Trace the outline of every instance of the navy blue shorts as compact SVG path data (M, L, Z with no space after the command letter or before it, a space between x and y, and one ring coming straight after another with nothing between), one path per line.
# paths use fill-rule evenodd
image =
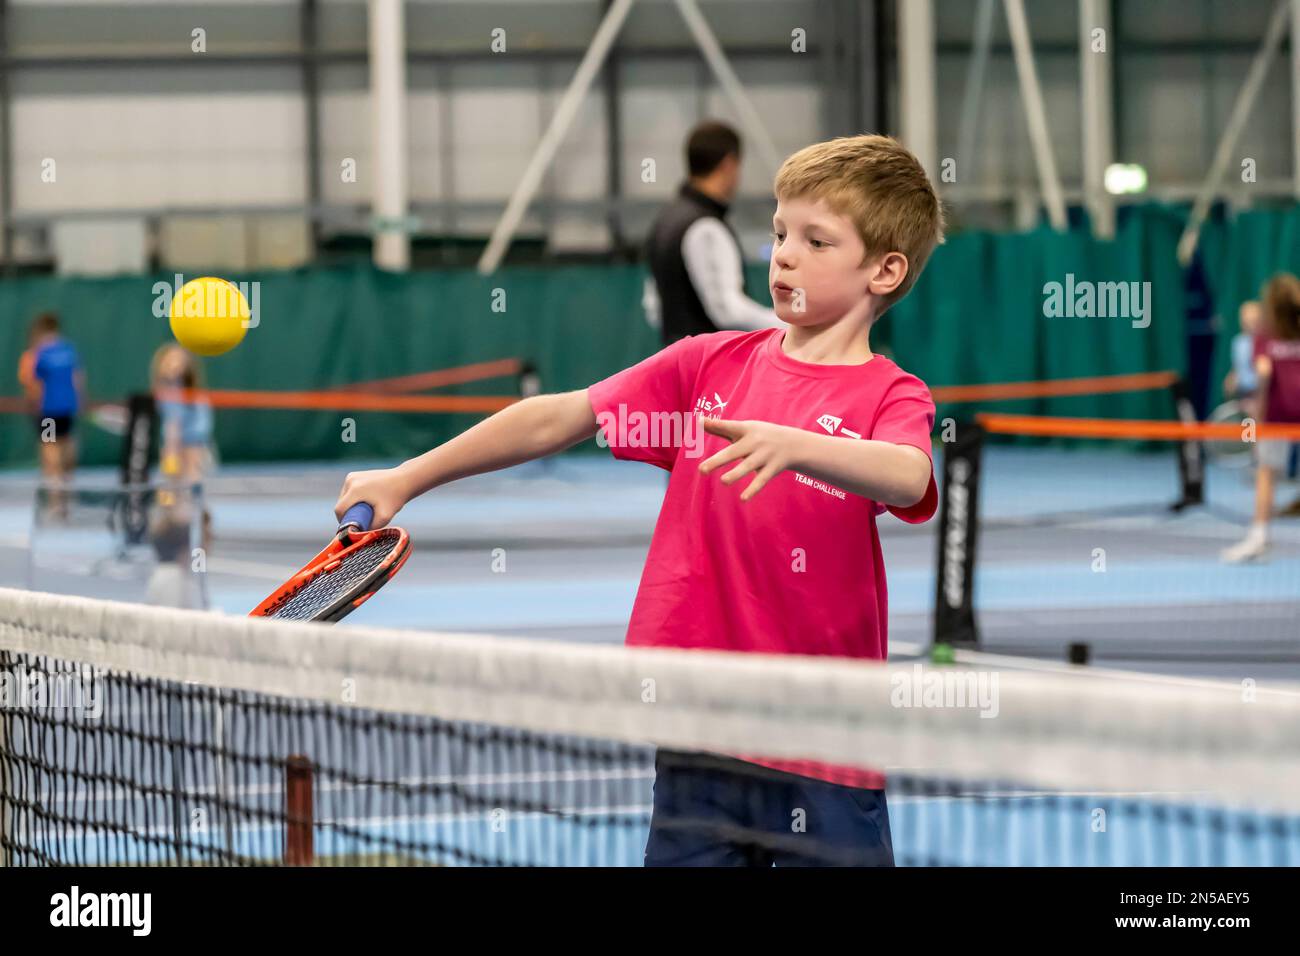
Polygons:
M51 421L53 426L52 432L56 441L70 436L74 430L75 418L71 415L44 415L34 418L34 425L39 436L44 434L47 420Z
M847 787L786 773L728 758L660 750L657 755L652 818L645 853L645 866L894 866L885 791Z

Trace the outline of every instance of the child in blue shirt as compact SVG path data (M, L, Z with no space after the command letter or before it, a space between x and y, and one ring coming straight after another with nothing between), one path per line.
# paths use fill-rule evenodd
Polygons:
M1239 310L1239 322L1240 330L1231 340L1231 369L1225 379L1223 387L1225 398L1241 401L1247 417L1258 418L1257 411L1254 407L1254 400L1258 387L1258 379L1254 363L1254 339L1259 327L1261 315L1261 303L1255 300L1243 302Z
M66 503L60 489L75 469L77 452L74 430L84 388L84 374L76 348L61 333L60 321L54 313L46 312L37 316L30 327L28 350L20 358L19 379L33 412L38 439L38 452L43 482L50 488L52 510L57 515L66 514Z

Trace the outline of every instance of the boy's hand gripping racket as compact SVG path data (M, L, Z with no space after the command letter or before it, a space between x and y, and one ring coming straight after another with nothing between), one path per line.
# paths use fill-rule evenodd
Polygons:
M399 570L408 558L411 547L407 531L392 526L372 531L368 530L373 519L373 509L369 504L357 503L345 513L334 540L314 558L253 610L250 615L289 620L334 622L340 620L373 595Z

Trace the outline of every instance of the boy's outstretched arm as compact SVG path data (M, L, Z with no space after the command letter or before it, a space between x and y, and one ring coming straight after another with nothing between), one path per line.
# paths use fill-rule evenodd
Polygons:
M556 453L595 435L598 424L585 390L532 397L511 405L445 443L394 468L348 473L334 511L339 519L352 504L364 501L374 507L373 528L383 527L410 500L438 486L465 477L498 470Z
M796 470L831 483L847 491L893 507L911 507L923 499L932 475L929 457L918 448L881 441L851 439L818 434L802 429L760 421L702 420L704 430L727 439L732 443L699 465L701 472L707 474L733 462L739 462L720 477L729 486L748 474L755 475L740 495L745 502L754 497L774 476L786 470Z

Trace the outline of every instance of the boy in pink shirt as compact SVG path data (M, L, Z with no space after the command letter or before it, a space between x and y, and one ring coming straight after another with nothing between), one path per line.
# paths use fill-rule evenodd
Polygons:
M447 443L396 468L349 474L336 508L339 515L358 500L371 503L379 527L410 499L446 482L552 454L598 433L617 457L653 463L672 473L629 624L628 644L884 659L887 652L887 586L875 517L887 510L908 522L931 518L938 502L929 447L935 409L926 385L870 349L873 322L910 289L944 231L941 205L919 161L889 137L863 135L816 144L789 156L778 173L769 281L776 313L789 328L692 336L581 392L534 397L506 409ZM882 780L874 773L803 763L740 760L660 752L646 864L713 865L792 865L825 862L892 864L892 853ZM805 829L791 835L792 807L806 815Z

